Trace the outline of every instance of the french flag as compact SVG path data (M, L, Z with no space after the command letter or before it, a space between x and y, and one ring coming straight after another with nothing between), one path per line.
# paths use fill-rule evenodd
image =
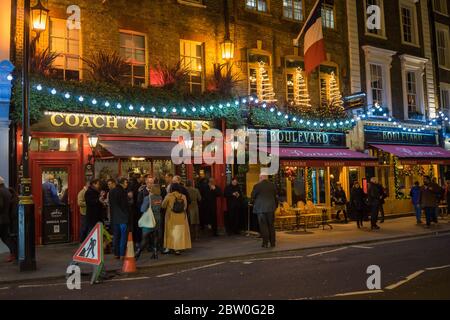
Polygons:
M305 71L307 75L309 74L326 59L326 55L324 39L323 35L322 22L321 10L322 8L323 0L318 0L315 5L298 37L295 41L297 43L303 32L305 32L304 43L304 55Z

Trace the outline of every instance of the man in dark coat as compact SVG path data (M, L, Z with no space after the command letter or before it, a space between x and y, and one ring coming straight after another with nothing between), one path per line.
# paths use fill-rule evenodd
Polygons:
M228 235L235 234L239 234L239 229L240 215L243 203L243 198L241 189L238 183L238 178L234 177L229 185L225 188L224 195L227 201L226 225L227 233Z
M378 215L380 210L381 203L383 198L383 190L376 177L372 177L368 188L368 204L370 208L371 220L371 229L380 229L380 228L377 224L378 219Z
M222 195L220 188L216 185L214 177L209 179L208 188L204 191L204 195L202 195L202 201L203 207L207 215L207 220L209 225L210 225L213 232L213 236L218 236L217 229L217 198Z
M15 251L11 239L9 231L10 231L10 225L11 221L10 217L12 201L12 195L8 189L5 185L4 179L0 176L0 238L5 244L9 248L11 256ZM12 261L14 257L10 257L7 261Z
M128 192L127 194L128 180L122 177L119 182L114 189L111 190L109 196L109 201L111 213L111 217L113 228L113 237L114 241L113 245L114 249L114 254L116 258L121 258L125 256L125 252L127 241L127 226L129 219Z
M204 199L209 191L208 180L205 176L203 172L200 172L200 177L196 184L197 188L199 191L202 198L202 201L200 202L199 211L200 223L200 227L203 231L208 222L208 211L206 203Z
M255 185L252 191L251 197L253 205L253 213L257 215L263 242L262 247L268 248L268 243L270 242L271 247L275 247L276 242L276 238L274 222L275 218L275 213L278 203L276 188L274 184L268 180L268 176L262 175L260 177L260 182Z
M103 222L103 215L104 205L100 199L101 195L100 194L100 179L93 179L90 184L90 185L85 194L86 210L86 220L88 233L92 230L98 222Z

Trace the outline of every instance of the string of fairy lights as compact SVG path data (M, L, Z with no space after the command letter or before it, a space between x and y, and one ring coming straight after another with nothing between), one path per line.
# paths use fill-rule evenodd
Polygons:
M426 122L426 124L417 125L408 125L392 117L389 117L387 111L377 104L373 106L366 112L348 119L342 119L323 121L325 120L304 119L298 115L289 112L285 112L275 105L267 103L251 96L237 98L233 101L224 102L213 104L206 106L172 107L166 106L157 108L154 106L149 107L143 105L135 106L131 104L126 105L119 102L115 102L104 99L75 94L64 90L58 90L55 88L39 84L31 86L33 90L55 96L60 95L66 100L93 106L102 106L108 109L127 110L133 112L139 111L143 114L181 115L189 113L200 116L204 112L213 112L218 109L233 108L238 108L242 105L246 105L250 107L258 107L286 120L306 128L325 129L341 129L348 128L355 125L358 121L383 120L387 120L394 127L407 132L420 132L438 129L438 125L447 123L450 124L449 118L441 111L437 117Z

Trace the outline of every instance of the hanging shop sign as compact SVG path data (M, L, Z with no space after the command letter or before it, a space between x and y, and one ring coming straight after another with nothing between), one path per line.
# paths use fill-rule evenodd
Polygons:
M369 126L364 127L365 140L366 144L376 143L379 144L397 144L420 145L437 145L438 142L436 134L431 132L411 132L405 131L399 128L392 128Z
M80 133L93 133L127 135L171 136L171 133L176 130L185 130L194 131L198 130L205 131L214 127L213 122L207 121L176 119L168 119L145 117L135 117L107 115L69 113L46 112L40 121L32 126L33 131L57 132Z
M267 138L268 136L268 143L277 141L281 147L345 147L346 143L346 138L344 133L324 132L301 131L295 130L278 130L280 131L272 130L266 130Z
M58 206L44 206L42 209L42 218L43 228L42 241L44 245L51 244L66 243L70 241L69 213L69 207L64 205Z

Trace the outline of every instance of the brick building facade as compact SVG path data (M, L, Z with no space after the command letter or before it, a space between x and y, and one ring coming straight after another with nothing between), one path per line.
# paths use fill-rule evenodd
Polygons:
M136 70L140 77L136 83L144 81L146 85L152 83L151 68L159 62L174 65L180 60L182 41L186 39L185 48L196 50L199 44L201 52L195 52L193 59L201 62L197 75L202 77L201 86L203 90L207 89L215 63L222 63L220 48L224 35L224 13L222 0L190 1L172 0L120 1L86 1L50 0L43 3L49 9L50 24L45 33L40 36L41 49L50 46L50 50L60 52L58 41L54 36L63 38L70 42L70 35L63 35L61 30L51 31L65 26L63 22L71 15L66 13L69 6L78 5L81 10L81 29L73 43L80 48L68 53L74 56L87 57L100 50L121 52L121 33L137 38L129 41L137 43L145 43L145 54L139 57L146 70ZM235 93L241 95L251 93L249 76L252 66L251 61L255 62L263 56L267 57L267 62L277 99L282 106L287 99L287 73L294 70L295 66L302 65L302 48L297 49L293 47L292 42L299 32L315 2L302 0L288 1L277 0L263 1L229 0L230 24L231 39L235 42L234 72L242 79ZM346 9L344 0L336 0L327 4L327 20L328 27L324 28L328 60L322 70L323 86L331 70L338 74L341 90L345 95L349 90ZM16 62L20 65L22 40L23 0L17 0L16 47ZM320 87L319 74L315 71L309 78L309 90L313 105L318 105L320 100ZM80 78L88 77L84 63L79 60ZM72 59L71 65L66 67L72 68L75 63ZM144 42L140 42L140 37L144 37Z

